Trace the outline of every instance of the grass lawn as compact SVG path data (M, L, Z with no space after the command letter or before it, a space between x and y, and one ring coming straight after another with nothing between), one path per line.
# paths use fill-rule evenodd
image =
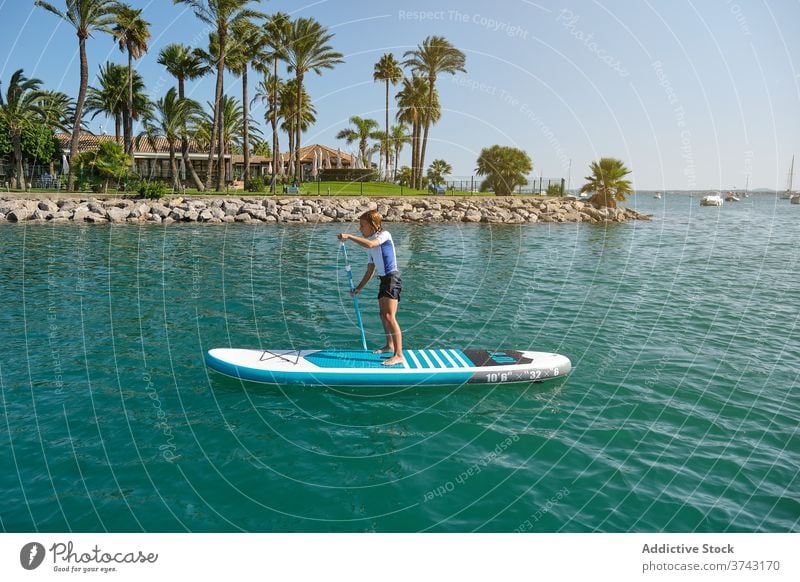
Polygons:
M306 182L301 185L297 194L291 193L283 193L280 187L276 196L362 196L385 197L414 196L435 196L426 190L417 190L381 182L352 183L330 181L332 182ZM110 188L108 194L88 192L76 192L68 193L62 190L33 188L27 192L14 189L7 190L8 194L13 194L17 197L26 194L44 194L50 196L68 195L73 196L94 197L137 196L132 192L118 192ZM179 196L266 196L267 192L256 193L230 189L224 192L219 192L212 191L207 194L194 189L186 189L185 192L180 192L173 194ZM449 191L444 195L437 196L495 196L491 193L477 193ZM171 192L167 190L166 197L174 196ZM0 191L0 197L4 192Z

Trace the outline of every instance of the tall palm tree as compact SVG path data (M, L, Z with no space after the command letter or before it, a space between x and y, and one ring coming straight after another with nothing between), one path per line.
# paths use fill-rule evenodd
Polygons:
M12 143L13 155L15 162L15 187L26 190L24 175L22 145L22 135L24 130L39 120L43 119L46 115L42 107L42 100L43 94L40 89L41 81L35 78L29 79L24 76L23 70L19 69L13 73L8 86L7 93L0 106L0 120L7 129Z
M390 133L389 122L389 85L395 85L403 79L403 74L398 62L392 53L385 53L375 65L373 75L373 81L385 81L385 130L386 142L383 149L387 152L386 160L385 173L387 180L389 175L389 157L388 153L390 149L388 141Z
M81 129L81 121L88 84L88 62L86 54L86 42L92 31L110 32L113 22L112 11L119 4L114 0L65 0L66 7L63 12L53 5L43 0L36 0L35 5L44 9L67 21L76 29L79 45L80 67L80 83L78 97L75 108L70 147L70 156L78 155L79 136ZM68 190L74 190L74 172L71 165L68 175Z
M433 96L438 75L445 73L454 74L458 72L465 72L465 54L457 49L443 37L437 36L429 36L415 50L407 51L403 57L408 57L403 64L410 67L414 73L424 76L428 82L428 99L427 106L430 110L433 106ZM416 167L417 188L420 189L422 184L422 168L424 167L425 153L431 121L430 115L424 123L424 131L418 165Z
M278 117L283 119L280 128L288 133L288 139L289 159L299 159L299 145L296 140L297 133L302 133L308 130L311 124L316 123L316 111L307 92L303 89L301 93L301 104L299 113L296 100L297 88L297 79L291 79L283 84L279 94Z
M158 58L158 63L164 66L169 74L176 78L178 85L178 99L185 99L185 81L199 78L207 74L210 68L203 59L200 52L180 43L174 43L162 48ZM198 176L188 155L189 144L187 131L184 129L181 136L181 153L184 164L196 188L201 191L205 190L205 186Z
M283 12L278 12L271 15L264 24L264 32L265 48L268 49L273 71L269 79L265 70L260 71L265 74L265 81L271 89L268 100L269 108L268 118L272 131L272 161L271 192L276 193L276 176L280 159L280 154L278 138L278 99L280 80L278 73L278 65L280 60L286 60L286 47L291 28L291 18Z
M343 62L342 54L333 50L328 43L334 35L314 19L302 17L292 21L286 46L286 58L289 72L294 72L297 83L296 90L296 99L297 103L296 114L302 112L303 81L306 73L311 72L321 74L323 69L331 69L337 64ZM300 157L301 129L302 123L295 123L295 181L299 183L301 178Z
M393 165L392 182L396 181L397 175L397 170L399 162L399 157L404 145L409 142L411 138L408 133L408 127L403 123L391 126L390 135L390 143L393 150Z
M61 91L43 90L41 93L40 107L45 114L45 123L51 128L65 132L72 122L74 114L74 102L71 97Z
M411 157L412 187L417 188L416 173L420 169L421 137L423 127L427 122L434 123L438 121L441 115L441 109L438 97L438 92L434 88L432 105L429 105L429 83L426 78L414 75L410 78L403 79L403 86L396 96L398 107L397 120L404 123L408 123L411 127L411 133L410 140L412 148Z
M258 85L256 91L253 101L259 100L267 103L267 110L265 113L265 120L270 124L272 132L272 147L271 151L272 161L272 180L271 191L275 186L275 179L278 169L277 164L280 163L279 151L279 113L280 105L279 96L286 91L284 82L270 73L265 72L264 77Z
M180 184L178 168L176 161L176 145L183 139L186 128L202 111L200 104L191 99L179 97L175 88L170 88L165 95L155 103L154 114L145 121L145 134L152 143L156 136L162 136L166 138L168 145L171 171L173 180L173 190L180 190ZM152 147L155 151L155 143Z
M240 148L243 142L244 124L243 109L241 104L235 97L224 95L222 101L222 112L225 116L226 121L225 128L225 132L222 137L224 146L223 155L227 154L232 152L234 148ZM213 123L213 117L206 113L202 113L197 124L205 126L200 132L201 136L205 134L209 134ZM259 132L254 130L254 134L258 136Z
M101 67L97 77L98 87L89 86L85 106L85 114L92 114L91 119L101 114L114 120L115 128L115 140L120 143L122 118L126 105L126 95L128 82L126 66L107 62ZM141 77L137 74L134 82L143 89L143 83Z
M266 59L265 49L266 45L266 39L263 29L259 27L251 20L241 20L236 22L232 29L233 36L236 40L235 46L231 47L230 58L228 62L228 69L242 78L242 101L244 125L243 130L243 141L242 145L244 162L244 169L243 180L247 183L250 178L249 112L248 83L248 73L251 63L259 63Z
M214 164L214 145L217 144L217 153L220 164L224 166L222 137L224 132L224 112L221 108L224 90L223 78L224 80L227 39L232 28L236 22L264 17L262 14L250 8L251 4L260 2L260 0L173 0L173 4L185 4L191 7L199 20L208 25L214 30L220 49L216 63L216 74L217 72L211 140L209 145L208 166L208 174L206 178L206 188L210 190ZM216 188L220 192L223 188L224 168L218 172Z
M74 102L71 97L61 91L43 90L41 93L40 106L44 114L43 122L52 130L56 130L67 133L74 117ZM52 158L49 162L49 174L55 175L54 161Z
M591 162L590 167L592 174L584 178L588 181L581 188L581 192L593 193L588 202L597 208L609 207L616 208L616 201L625 201L626 196L632 192L631 181L624 179L631 172L621 160L613 158L602 158L597 162Z
M133 155L133 119L134 115L133 88L133 59L137 60L147 52L148 48L147 42L150 38L149 23L142 18L142 9L136 9L124 4L120 4L113 9L114 25L112 29L112 34L118 43L120 50L127 53L128 57L127 76L128 80L127 89L127 100L123 118L123 130L126 154Z
M348 145L358 141L359 155L365 168L367 167L367 141L378 126L378 122L372 119L367 119L357 116L353 116L348 121L355 127L349 127L342 130L336 135L336 139L344 139Z

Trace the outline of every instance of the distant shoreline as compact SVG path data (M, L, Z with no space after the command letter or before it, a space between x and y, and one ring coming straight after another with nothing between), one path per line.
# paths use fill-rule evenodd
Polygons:
M88 197L84 194L34 198L28 195L18 197L0 196L0 223L66 223L163 224L186 223L221 224L235 223L252 224L318 224L355 221L365 211L376 208L387 222L523 224L540 223L592 223L625 222L629 220L650 220L651 216L624 207L599 209L571 197L551 198L526 195L505 197L487 196L425 196L381 197L353 196L239 196L223 195L177 196L153 200L96 196Z

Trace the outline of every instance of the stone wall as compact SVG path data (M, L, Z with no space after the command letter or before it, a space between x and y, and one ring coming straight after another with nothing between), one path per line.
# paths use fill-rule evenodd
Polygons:
M0 198L0 222L36 222L59 223L79 222L102 223L156 223L197 222L213 224L232 223L319 223L355 221L366 210L377 209L387 222L453 222L518 224L522 223L583 222L623 222L630 219L649 219L650 217L625 208L599 210L579 200L567 198L513 197L417 197L378 198L366 197L219 197L204 196L153 200L109 198L74 198L46 199Z

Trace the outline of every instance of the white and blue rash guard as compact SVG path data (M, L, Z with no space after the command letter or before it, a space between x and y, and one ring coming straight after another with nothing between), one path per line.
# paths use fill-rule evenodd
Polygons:
M376 247L368 249L369 257L368 263L375 265L378 276L383 276L398 271L394 244L390 233L386 231L381 230L367 238L370 240L378 240L381 244Z

